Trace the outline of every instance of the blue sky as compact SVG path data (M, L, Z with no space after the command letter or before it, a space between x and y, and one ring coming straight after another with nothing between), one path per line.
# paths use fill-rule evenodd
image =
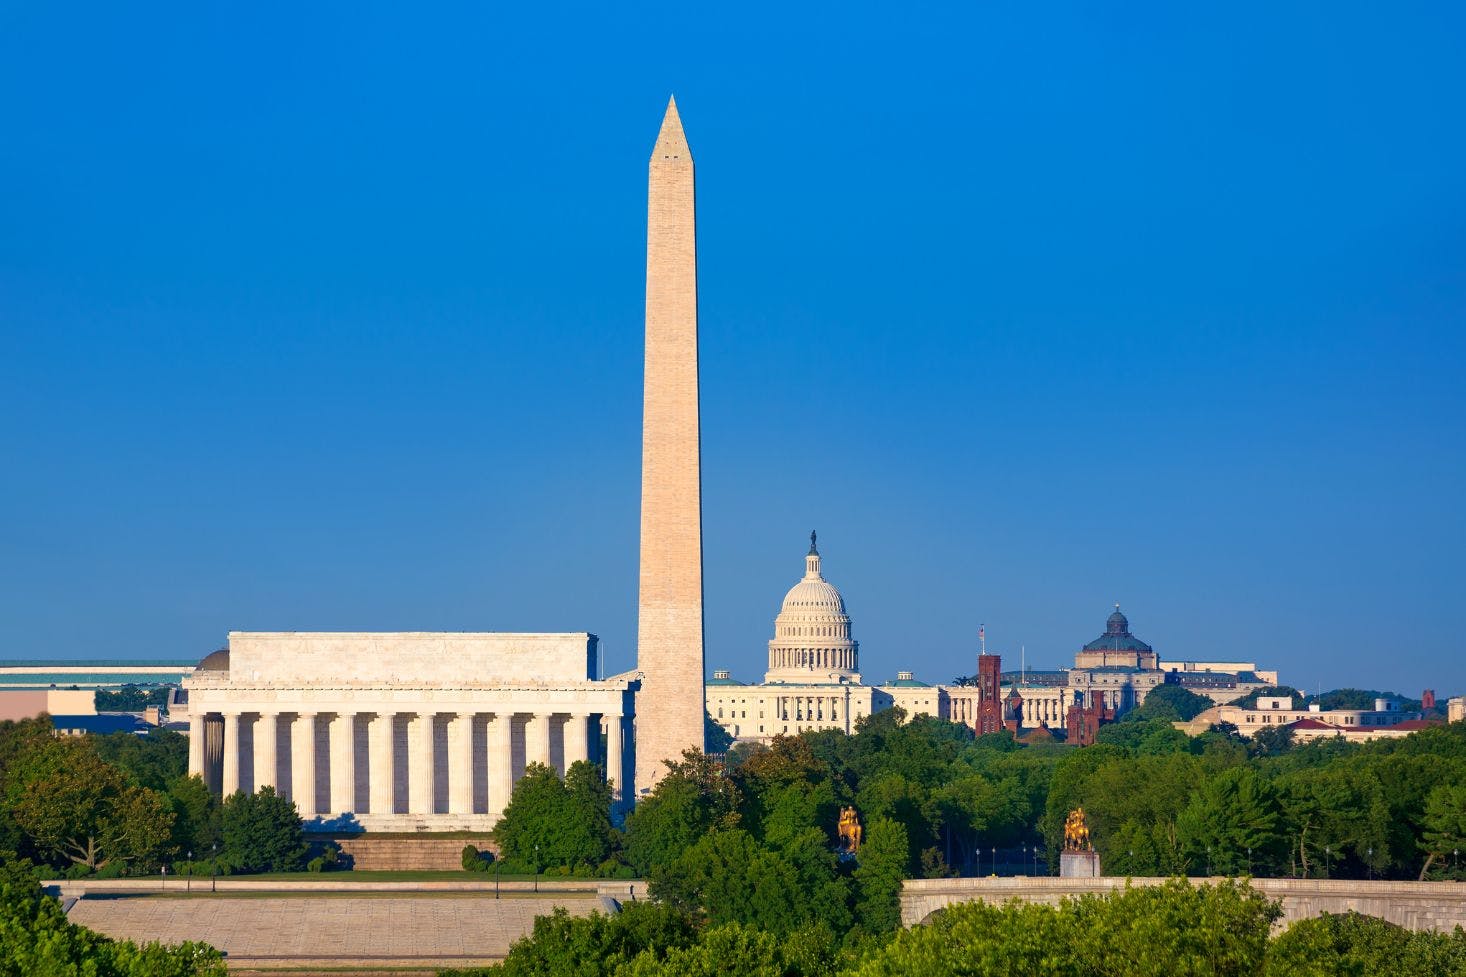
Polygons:
M634 661L646 162L669 91L676 93L698 168L708 666L758 675L782 592L799 577L808 530L819 529L828 577L844 591L869 677L911 668L932 681L972 671L979 622L993 649L1038 665L1065 662L1121 601L1137 634L1170 658L1256 658L1296 684L1466 691L1461 643L1466 482L1466 17L1458 4L1090 4L595 6L164 4L5 4L0 15L0 657L201 657L234 629L594 630L615 669Z

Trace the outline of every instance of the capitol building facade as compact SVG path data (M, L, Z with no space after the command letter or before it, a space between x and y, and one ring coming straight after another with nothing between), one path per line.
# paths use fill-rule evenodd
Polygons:
M813 532L803 576L785 595L768 646L768 665L761 683L740 683L729 670L719 669L705 685L707 714L736 742L766 743L777 736L830 728L853 734L860 719L897 706L909 717L924 715L967 725L976 733L1006 731L1019 735L1044 731L1074 739L1080 715L1091 711L1096 721L1110 721L1141 705L1148 694L1162 684L1176 684L1224 703L1278 683L1277 672L1260 670L1254 662L1200 662L1163 660L1150 646L1131 633L1128 618L1115 606L1100 636L1084 644L1074 656L1074 668L1002 672L998 655L978 654L978 670L969 684L929 684L918 680L912 671L899 671L894 680L872 685L863 681L852 623L841 593L823 576L822 561Z
M859 661L859 643L853 637L852 624L839 590L824 578L816 535L812 533L803 576L786 594L774 624L774 636L768 643L768 666L762 683L746 684L733 679L729 670L717 670L706 686L707 714L736 741L765 742L779 735L794 735L807 730L833 729L854 734L858 720L897 705L909 716L926 715L974 723L979 692L975 687L935 686L916 680L911 672L899 671L896 680L877 685L863 684Z

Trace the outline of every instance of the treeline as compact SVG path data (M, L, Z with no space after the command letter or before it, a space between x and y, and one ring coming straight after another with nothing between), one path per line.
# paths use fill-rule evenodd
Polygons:
M1413 933L1369 916L1327 916L1295 923L1279 936L1269 935L1280 909L1243 883L1194 886L1175 880L1169 884L1065 901L1061 906L969 903L946 908L927 923L884 940L842 941L831 926L819 920L784 933L736 922L703 924L670 904L625 904L619 914L572 918L562 909L536 920L532 934L514 944L504 962L489 968L442 971L440 977L810 977L931 977L935 975L1087 977L1335 977L1389 973L1398 977L1461 977L1466 974L1466 934Z
M134 685L125 685L115 689L97 689L94 695L94 707L99 712L141 712L150 707L166 707L171 689L164 687L142 687Z
M1252 741L1220 729L1189 737L1165 719L1140 719L1103 726L1095 746L1020 745L1005 733L976 737L964 726L890 710L862 720L855 736L827 730L776 738L768 747L739 745L720 763L694 751L673 766L617 832L604 814L609 798L593 770L575 768L563 782L549 768L531 768L497 831L502 853L517 868L646 878L657 897L715 922L739 922L779 933L814 920L876 934L891 929L901 878L981 874L1056 870L1067 815L1082 806L1107 874L1145 876L1255 875L1317 878L1466 879L1466 725L1433 728L1399 739L1360 744L1331 739L1294 747L1284 735ZM854 805L865 824L866 840L857 860L836 858L835 826L841 806Z
M0 864L0 977L43 977L84 974L88 977L225 977L226 969L221 953L206 944L190 942L170 947L151 942L140 946L129 941L110 939L69 922L58 901L44 894L25 861L12 861Z
M175 875L297 870L307 867L307 847L295 805L266 788L253 795L239 793L220 801L197 776L186 776L188 738L161 728L142 736L124 732L102 736L55 737L49 719L0 722L0 861L27 860L44 874L74 877L155 874L166 864Z

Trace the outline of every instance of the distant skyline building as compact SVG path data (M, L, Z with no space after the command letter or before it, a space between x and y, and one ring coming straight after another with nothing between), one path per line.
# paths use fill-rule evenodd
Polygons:
M898 671L896 678L881 685L864 685L859 669L859 647L853 636L853 624L840 592L824 575L816 534L812 532L803 575L786 593L774 622L774 635L768 644L768 666L762 683L747 684L734 679L728 669L717 669L706 683L704 696L707 714L737 741L765 742L778 735L793 735L808 730L834 729L852 734L859 719L898 705L910 715L948 716L952 706L945 688L918 681L911 671ZM959 690L963 708L975 715L976 688Z

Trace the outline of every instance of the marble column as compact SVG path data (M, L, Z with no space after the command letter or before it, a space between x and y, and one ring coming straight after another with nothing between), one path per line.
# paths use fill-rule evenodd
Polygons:
M240 717L239 712L227 712L223 714L222 769L221 797L227 797L240 789L240 756L241 752L239 739Z
M612 783L612 809L619 808L627 796L623 789L624 772L623 755L623 716L607 714L605 718L607 727L607 764L606 771L608 780Z
M448 764L449 812L455 814L473 814L473 712L458 713L452 717L448 735Z
M588 735L588 716L571 714L567 719L564 729L564 761L567 771L574 762L589 760Z
M355 713L339 712L332 718L329 729L330 769L330 805L332 814L340 814L354 811L356 806L355 795L356 776L355 763Z
M408 812L414 814L434 814L436 777L434 750L434 713L417 713L409 722L409 756L408 763L409 789Z
M198 711L191 711L189 721L189 739L188 774L204 777L205 749L205 715Z
M491 814L500 815L509 802L513 788L512 713L495 713L488 729L488 747L486 756L488 780L488 809Z
M552 716L547 713L537 713L528 717L525 725L526 747L526 766L530 763L540 763L548 766L551 762L551 734Z
M264 786L275 786L277 778L278 742L278 716L273 713L261 713L254 724L253 761L253 787L256 792Z
M372 814L394 814L395 787L394 738L394 713L378 712L371 721L369 728L368 776L369 780L369 809Z
M292 775L291 796L301 817L307 821L317 816L316 793L316 746L315 713L299 712L291 725L291 757Z

